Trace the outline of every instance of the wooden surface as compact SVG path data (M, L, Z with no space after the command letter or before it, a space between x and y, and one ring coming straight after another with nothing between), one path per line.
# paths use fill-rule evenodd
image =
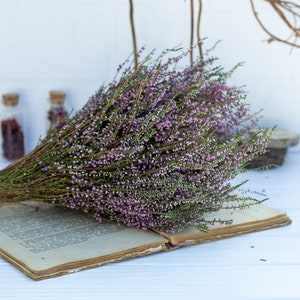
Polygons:
M284 227L250 234L194 246L190 246L173 251L130 260L39 282L33 281L4 261L0 259L0 283L1 299L5 300L14 299L62 299L67 300L88 299L173 299L256 299L300 299L300 201L299 192L300 170L300 150L294 149L288 151L284 165L279 168L261 172L252 171L242 175L239 179L248 178L247 188L261 192L265 192L270 199L265 203L269 206L285 211L293 221L291 225Z

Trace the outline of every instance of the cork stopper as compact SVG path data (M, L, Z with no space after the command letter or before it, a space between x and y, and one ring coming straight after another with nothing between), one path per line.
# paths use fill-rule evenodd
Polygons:
M66 96L65 92L59 91L50 91L50 100L52 104L60 105L63 104Z
M4 105L7 106L14 106L18 104L19 100L19 94L15 93L10 93L2 95Z

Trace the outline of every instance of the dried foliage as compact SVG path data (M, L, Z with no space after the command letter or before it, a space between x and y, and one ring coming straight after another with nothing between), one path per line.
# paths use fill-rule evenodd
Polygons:
M51 131L32 152L0 172L0 201L20 201L33 200L51 202L85 212L92 215L98 220L107 219L139 228L172 231L181 229L189 224L204 229L207 221L203 218L204 213L228 207L244 207L250 203L248 198L237 199L232 193L235 189L230 183L232 178L244 170L245 165L255 157L264 152L268 143L268 131L251 132L259 120L259 115L252 115L242 90L227 85L226 81L230 74L214 64L214 58L195 61L194 65L181 69L177 67L180 60L190 53L189 52L173 57L163 55L156 59L149 56L137 65L131 63L119 66L122 73L109 85L101 87L97 93L93 95L83 108L60 129Z

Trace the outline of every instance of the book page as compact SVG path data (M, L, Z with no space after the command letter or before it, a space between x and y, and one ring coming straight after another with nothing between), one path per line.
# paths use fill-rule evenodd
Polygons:
M167 240L152 232L129 228L113 223L100 223L83 213L50 204L33 203L29 203L8 205L0 208L0 255L23 271L30 273L35 273L37 278L44 273L57 273L75 270L131 257L148 254L164 250Z
M215 240L252 232L288 225L292 222L285 213L261 204L257 204L244 209L222 209L219 211L211 213L206 213L204 216L206 220L215 221L213 220L231 221L231 225L225 225L224 223L216 222L213 224L208 224L208 231L200 231L193 227L189 227L178 233L171 234L161 233L160 234L168 239L172 245L177 246L196 244Z

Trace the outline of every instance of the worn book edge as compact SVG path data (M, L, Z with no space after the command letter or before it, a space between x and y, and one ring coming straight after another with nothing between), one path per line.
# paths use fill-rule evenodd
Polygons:
M241 210L223 210L207 215L213 219L219 217L222 219L232 219L232 225L226 225L217 222L209 226L209 230L205 232L190 227L178 233L172 234L160 232L151 233L153 232L125 228L116 233L109 233L103 243L101 239L96 244L93 238L85 247L102 247L110 247L110 243L116 244L120 242L133 239L135 242L123 246L122 250L116 250L115 246L103 252L107 254L95 255L89 257L80 255L80 242L78 247L71 244L64 248L56 250L46 251L48 258L52 265L49 268L42 264L40 268L35 267L37 263L33 260L40 260L44 254L37 256L29 252L24 254L22 246L18 251L14 249L16 245L14 240L11 246L7 246L8 237L3 234L0 240L0 256L31 278L35 280L45 279L100 266L105 264L117 262L132 258L144 256L154 253L174 250L179 247L202 243L231 237L242 234L264 230L287 225L291 223L290 218L283 212L268 207L262 204L258 204L249 208ZM83 214L76 214L80 220L88 217L88 222L97 222ZM76 258L78 252L78 259L67 257L68 251L72 250ZM67 259L57 262L55 256L60 256L61 254L65 255ZM101 229L102 223L94 223ZM74 213L69 211L69 215L73 217ZM5 209L1 208L0 212Z
M75 261L71 263L62 264L58 266L43 270L35 270L31 268L25 264L21 261L0 249L0 257L11 264L30 278L34 280L42 280L60 276L77 272L101 266L106 264L113 263L133 258L141 257L156 253L165 251L167 249L166 242L162 243L161 242L150 245L146 245L142 247L137 247L136 249L132 249L103 257L87 259L88 260Z
M203 232L197 232L185 233L181 235L176 235L168 234L161 232L159 234L168 239L170 244L171 244L175 247L185 246L190 245L203 243L232 237L248 233L260 231L274 228L289 225L291 222L290 218L284 213L282 213L276 216L263 220L248 222L242 224L230 225L224 225L225 227L216 228Z

